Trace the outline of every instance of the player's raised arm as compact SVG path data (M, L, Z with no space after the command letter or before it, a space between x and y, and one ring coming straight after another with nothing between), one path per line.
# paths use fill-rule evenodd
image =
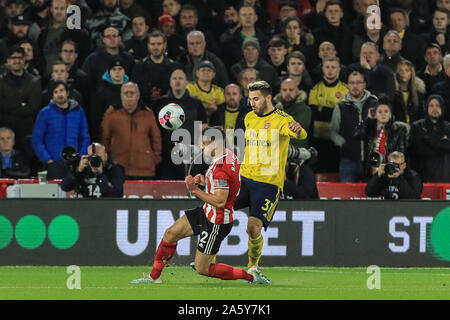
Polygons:
M288 135L293 138L303 140L307 138L307 133L304 129L299 123L294 120L293 120L288 123L288 126L284 126L281 133L284 134Z

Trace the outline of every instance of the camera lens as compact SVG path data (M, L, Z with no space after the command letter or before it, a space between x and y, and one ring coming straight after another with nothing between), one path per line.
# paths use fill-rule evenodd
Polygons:
M393 162L389 162L389 163L385 165L385 169L384 169L386 174L388 175L392 175L393 174L399 169L399 165L398 164Z
M101 157L97 156L92 156L89 158L89 162L91 166L95 168L99 168L101 166L102 162L102 161Z
M375 152L371 152L368 156L368 162L371 167L379 167L380 165L383 161L383 156L381 153L374 151Z

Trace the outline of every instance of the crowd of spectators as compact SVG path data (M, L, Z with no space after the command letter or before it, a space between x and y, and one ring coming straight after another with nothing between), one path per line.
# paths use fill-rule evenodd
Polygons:
M81 154L86 154L92 142L101 142L111 159L123 167L126 179L184 179L185 167L171 162L171 132L164 130L157 121L159 110L169 103L176 103L183 107L186 117L183 127L190 132L194 143L194 123L243 130L243 120L249 108L247 84L257 80L266 80L273 89L274 105L292 115L308 132L308 140L291 142L298 147L318 149L318 161L307 169L315 173L336 173L342 182L368 181L378 170L368 164L368 155L377 151L386 162L390 153L397 151L405 155L405 162L419 173L422 182L450 182L450 123L450 40L449 23L450 1L440 0L235 0L0 0L0 137L9 143L0 159L2 176L35 176L39 170L47 170L51 178L61 178L66 174L60 152L64 146L71 145ZM80 28L67 28L67 20L80 18ZM71 5L78 5L81 15L77 11L68 17L67 8ZM375 14L372 6L378 6L380 15Z

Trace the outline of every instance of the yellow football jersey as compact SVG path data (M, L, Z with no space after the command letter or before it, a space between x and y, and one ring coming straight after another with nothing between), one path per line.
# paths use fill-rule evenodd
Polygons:
M321 139L330 139L331 125L331 119L333 110L342 99L344 98L348 91L347 85L339 80L335 86L327 86L324 81L321 81L312 88L309 94L309 99L308 103L313 112L313 137Z
M214 100L216 101L216 105L219 105L225 102L224 91L221 87L214 85L212 85L210 91L206 92L201 89L196 82L189 82L186 87L190 94L192 96L196 97L200 100L205 103L210 103Z
M252 111L247 114L244 120L245 124L245 141L246 145L245 150L244 160L241 166L241 176L260 182L271 184L283 189L288 151L288 147L290 138L302 139L306 139L307 134L304 129L298 134L293 133L288 127L289 123L294 121L293 117L278 109L264 116L258 116Z

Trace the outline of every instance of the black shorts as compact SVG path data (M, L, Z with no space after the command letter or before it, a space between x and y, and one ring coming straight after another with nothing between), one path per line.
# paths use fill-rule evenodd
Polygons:
M215 255L219 250L221 242L226 238L231 231L233 223L223 224L215 224L209 221L203 211L203 207L197 207L197 208L186 210L185 214L194 232L194 235L200 235L198 245L197 247L199 251L205 254L211 255Z
M278 204L281 189L274 185L255 181L241 176L241 186L238 197L233 208L236 210L249 207L249 215L257 218L261 220L266 231L272 219Z

